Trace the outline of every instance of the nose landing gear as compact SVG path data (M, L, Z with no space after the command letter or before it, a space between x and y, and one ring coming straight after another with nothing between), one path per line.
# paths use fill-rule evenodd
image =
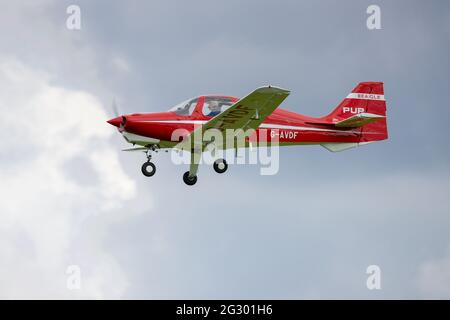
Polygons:
M144 176L145 175L147 177L152 177L156 172L156 167L151 161L152 156L150 152L155 151L155 148L151 148L146 151L147 161L142 165L141 170Z
M156 171L156 167L152 162L148 161L142 165L141 170L144 176L150 177L154 175Z

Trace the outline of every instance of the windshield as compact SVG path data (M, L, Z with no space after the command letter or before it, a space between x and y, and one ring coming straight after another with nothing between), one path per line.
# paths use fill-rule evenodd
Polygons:
M190 116L193 112L197 103L198 99L199 98L192 98L194 99L189 99L180 103L169 109L169 112L174 112L179 115L188 116Z

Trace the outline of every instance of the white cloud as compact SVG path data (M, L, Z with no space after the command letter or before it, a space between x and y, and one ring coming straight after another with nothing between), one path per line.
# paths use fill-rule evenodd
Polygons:
M113 58L112 58L111 62L114 68L118 71L124 73L129 73L131 69L129 64L127 60L118 56L117 56Z
M424 262L419 268L418 286L420 291L424 297L432 299L450 299L450 248L448 248L444 257Z
M13 59L2 58L0 65L0 126L3 132L0 144L2 163L0 170L0 193L2 198L0 205L0 298L116 298L123 294L127 286L126 276L103 245L104 238L112 224L130 214L121 212L125 205L136 196L136 184L124 173L118 159L118 153L108 140L115 131L104 122L108 119L96 97L86 92L69 90L51 85L49 75L40 73ZM66 267L72 264L79 264L82 274L82 291L69 291L66 287ZM87 172L87 177L80 179Z

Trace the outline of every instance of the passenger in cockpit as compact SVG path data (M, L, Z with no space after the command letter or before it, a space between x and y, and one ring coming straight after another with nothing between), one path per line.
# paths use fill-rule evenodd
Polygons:
M208 115L207 116L213 117L217 115L221 112L221 108L218 102L219 101L210 101L208 107L210 111Z

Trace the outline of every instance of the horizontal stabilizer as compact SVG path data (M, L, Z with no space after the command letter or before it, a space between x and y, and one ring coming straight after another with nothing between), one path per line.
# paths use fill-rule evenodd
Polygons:
M361 127L369 123L385 118L385 116L375 114L371 113L359 113L341 121L335 123L333 124L337 127L348 128L354 128Z
M353 148L358 147L356 146L364 145L369 143L371 142L363 142L359 143L324 143L320 145L332 152L338 152Z

